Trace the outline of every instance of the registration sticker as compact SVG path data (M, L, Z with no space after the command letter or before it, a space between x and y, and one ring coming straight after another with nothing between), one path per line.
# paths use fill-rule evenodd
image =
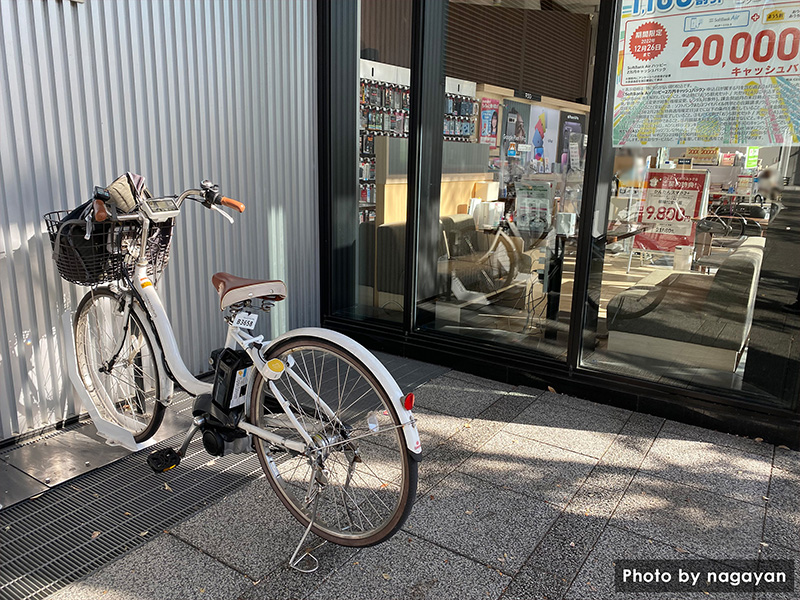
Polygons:
M245 368L237 371L229 407L232 408L244 404L246 399L249 368Z
M245 312L241 312L236 315L234 320L233 325L242 329L247 329L249 330L254 328L256 324L258 316L259 315Z

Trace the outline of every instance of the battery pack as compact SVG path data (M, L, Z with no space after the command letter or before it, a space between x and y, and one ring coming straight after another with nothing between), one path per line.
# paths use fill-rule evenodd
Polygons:
M250 370L253 364L246 351L226 348L218 355L212 394L212 401L226 413L235 408L244 404L249 391Z

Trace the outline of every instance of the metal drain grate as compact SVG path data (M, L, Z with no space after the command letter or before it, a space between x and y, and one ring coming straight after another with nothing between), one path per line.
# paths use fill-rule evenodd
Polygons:
M164 474L154 474L146 464L146 455L151 451L179 443L181 438L177 437L121 459L114 463L68 481L34 498L0 511L0 599L16 600L45 598L91 571L145 542L225 495L262 475L260 464L255 454L236 454L215 459L204 451L198 437L192 442L185 458L178 467Z

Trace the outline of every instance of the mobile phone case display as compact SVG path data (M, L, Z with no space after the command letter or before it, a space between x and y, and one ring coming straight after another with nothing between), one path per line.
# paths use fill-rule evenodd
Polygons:
M361 110L360 127L363 135L367 132L377 135L384 135L398 137L407 137L409 129L408 117L410 98L410 91L409 86L372 80L360 79L360 106Z
M359 223L376 221L376 177L375 136L408 137L410 93L409 87L404 85L361 78L360 83L360 155L359 178Z
M453 141L477 143L477 119L480 111L478 101L473 97L451 93L447 93L445 101L445 111L443 133L445 141Z

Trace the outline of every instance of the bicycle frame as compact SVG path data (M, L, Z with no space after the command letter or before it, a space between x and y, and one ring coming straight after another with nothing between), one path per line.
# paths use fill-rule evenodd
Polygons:
M408 449L418 455L421 451L421 444L412 414L402 404L403 394L385 367L376 359L347 337L333 332L311 328L292 331L271 341L265 341L260 337L254 337L235 326L229 325L225 346L229 348L241 347L248 353L255 367L268 383L270 390L305 443L289 440L249 423L244 419L238 424L239 428L270 443L276 444L297 452L304 452L315 444L273 382L280 376L290 376L317 404L322 412L334 420L336 415L325 402L292 369L291 363L286 365L283 373L277 374L270 369L262 357L263 349L279 342L291 335L311 335L336 342L349 349L369 366L392 401L400 417L402 430ZM145 304L144 309L155 330L156 342L154 350L162 367L166 365L180 386L194 396L212 392L213 385L199 380L188 370L180 354L175 336L157 290L147 275L145 263L136 266L132 283ZM174 392L174 384L166 374L166 369L161 368L161 403L168 404ZM245 415L249 414L249 399L245 405ZM261 353L255 346L254 342L260 342L262 349Z

